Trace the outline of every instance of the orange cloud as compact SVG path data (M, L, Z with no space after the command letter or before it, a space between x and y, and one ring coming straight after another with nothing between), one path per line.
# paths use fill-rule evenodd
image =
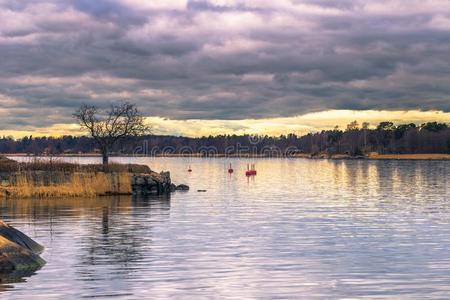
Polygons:
M158 117L150 117L146 120L153 125L154 134L192 136L190 137L224 134L243 134L278 135L292 133L301 135L312 132L334 128L336 125L343 128L349 123L356 120L361 124L363 122L369 122L373 128L380 122L389 120L395 123L414 123L419 124L431 121L446 122L450 122L450 113L439 111L421 111L417 110L401 111L366 110L365 111L345 110L329 110L292 117L280 118L251 119L235 120L202 120L198 119L182 120L175 120ZM30 135L37 136L47 136L80 135L83 133L77 124L56 124L46 128L35 128L31 127L20 130L0 130L0 135L12 136L17 138Z

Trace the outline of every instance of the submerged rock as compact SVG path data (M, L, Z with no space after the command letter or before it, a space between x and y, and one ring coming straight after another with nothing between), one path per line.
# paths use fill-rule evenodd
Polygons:
M190 189L189 186L188 186L184 184L179 184L181 185L176 186L176 190L181 191L186 191Z

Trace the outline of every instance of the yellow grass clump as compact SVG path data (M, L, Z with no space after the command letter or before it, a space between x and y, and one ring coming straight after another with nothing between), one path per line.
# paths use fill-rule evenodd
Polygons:
M131 194L131 173L108 173L98 172L78 173L71 174L57 173L52 174L51 183L45 183L43 177L36 179L29 173L17 174L14 181L7 186L2 186L4 196L19 198L61 197L92 197L111 194Z

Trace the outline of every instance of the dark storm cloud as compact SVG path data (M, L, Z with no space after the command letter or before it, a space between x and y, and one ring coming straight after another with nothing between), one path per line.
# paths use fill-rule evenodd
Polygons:
M328 0L276 1L272 4L260 0L172 1L103 0L19 1L0 0L0 102L2 106L2 127L11 129L18 124L46 126L55 123L67 123L74 108L84 101L104 106L120 99L128 99L137 103L149 115L174 118L235 119L289 116L328 109L431 109L450 111L450 3L443 1L407 1L395 0L373 1L352 0L334 1ZM53 118L45 118L51 112Z

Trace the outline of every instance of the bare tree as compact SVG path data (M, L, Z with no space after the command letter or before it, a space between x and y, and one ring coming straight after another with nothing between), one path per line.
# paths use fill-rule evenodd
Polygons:
M99 146L101 152L104 166L108 164L109 153L114 145L120 140L132 136L138 136L150 134L151 130L151 127L145 123L144 117L140 114L135 105L127 102L124 102L117 105L112 105L109 111L99 111L95 106L83 104L73 115L78 121L82 129L87 130L91 136Z
M370 123L368 122L363 122L362 125L363 134L364 138L364 151L368 150L367 149L367 133L369 129Z

